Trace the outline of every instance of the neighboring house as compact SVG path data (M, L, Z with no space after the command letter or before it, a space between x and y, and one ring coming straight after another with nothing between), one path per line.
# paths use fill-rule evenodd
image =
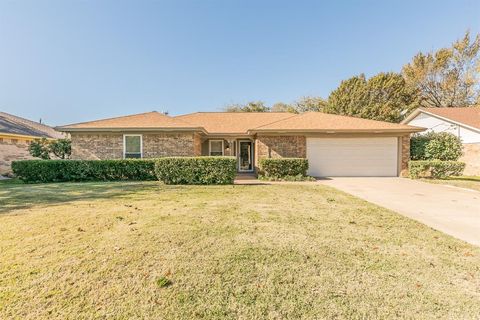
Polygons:
M255 172L260 158L296 157L308 158L310 167L308 173L313 176L396 176L406 171L409 158L409 138L411 133L425 130L419 127L313 112L301 114L266 112L260 113L201 112L177 116L169 116L156 112L140 114L68 125L56 129L70 133L72 141L72 159L99 159L152 158L166 156L214 156L229 155L238 158L238 172Z
M41 138L54 139L64 138L64 134L61 133L46 125L6 113L0 111L0 175L11 174L11 162L14 160L32 159L28 150L28 145L32 140Z
M464 147L464 155L459 159L467 164L464 173L466 175L480 175L480 107L466 107L464 108L420 108L411 113L402 123L417 126L425 127L428 131L452 133L461 139Z

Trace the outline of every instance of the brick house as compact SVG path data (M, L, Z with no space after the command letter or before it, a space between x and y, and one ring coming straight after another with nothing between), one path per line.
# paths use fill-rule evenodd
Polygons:
M447 132L456 136L462 141L463 147L463 154L459 161L465 162L466 166L464 172L465 175L480 175L480 106L475 107L457 107L435 108L419 108L412 112L402 123L417 126L425 127L428 132Z
M255 172L260 158L296 157L308 158L310 167L308 173L313 176L397 176L406 171L409 158L409 135L425 129L413 126L314 112L299 114L270 112L258 113L201 112L176 116L169 116L156 112L145 113L62 126L56 129L70 133L72 141L72 159L100 159L151 158L167 156L233 156L237 158L238 172Z
M11 162L15 160L24 160L33 158L29 153L28 148L29 144L32 140L41 138L54 139L64 138L66 134L63 134L46 125L6 113L0 111L0 175L7 175L11 174Z

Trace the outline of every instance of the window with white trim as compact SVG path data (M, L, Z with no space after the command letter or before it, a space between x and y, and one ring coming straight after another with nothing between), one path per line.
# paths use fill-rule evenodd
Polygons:
M142 158L142 135L124 135L124 157L125 159L130 158Z
M223 156L224 154L224 141L222 140L209 140L209 155L212 156Z

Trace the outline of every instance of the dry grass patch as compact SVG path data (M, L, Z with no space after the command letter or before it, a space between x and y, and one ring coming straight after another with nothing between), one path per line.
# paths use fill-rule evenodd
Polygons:
M96 318L137 319L171 319L210 318L223 319L288 318L478 318L480 311L480 249L462 242L401 216L325 186L318 185L214 186L165 186L155 182L141 183L80 183L31 185L0 183L0 318L39 319Z
M463 176L459 177L450 177L446 179L422 179L422 182L423 181L436 184L444 184L459 187L473 190L480 191L480 176Z

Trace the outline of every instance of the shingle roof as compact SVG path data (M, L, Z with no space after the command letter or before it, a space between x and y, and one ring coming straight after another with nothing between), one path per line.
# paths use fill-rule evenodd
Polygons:
M232 134L247 134L248 130L277 121L290 118L296 115L291 113L281 112L199 112L195 113L187 114L175 117L176 119L180 119L194 125L204 127L208 133L215 134L225 133Z
M355 132L390 131L407 131L412 132L425 130L422 128L400 124L372 120L353 117L336 115L317 112L307 112L287 119L271 123L266 125L251 129L252 132L273 131L307 131L324 132L328 131Z
M260 113L236 112L199 112L172 117L156 112L149 112L140 114L80 123L63 126L57 129L64 131L83 131L121 129L128 130L144 129L155 130L193 130L211 134L234 134L239 135L265 131L277 131L316 132L335 131L358 132L389 131L396 132L400 131L409 132L423 131L422 128L399 124L315 112L300 114L295 114L283 112L264 112Z
M459 108L455 107L445 108L421 108L418 110L428 113L442 117L478 129L480 129L480 107L467 107Z
M46 125L23 118L3 112L0 112L0 133L4 133L34 137L42 138L43 137L48 138L52 138L57 139L64 138L63 134Z
M156 111L119 117L104 119L93 121L71 124L58 127L59 130L68 131L71 129L144 129L158 129L162 128L171 129L195 129L196 127L179 119L165 115Z

